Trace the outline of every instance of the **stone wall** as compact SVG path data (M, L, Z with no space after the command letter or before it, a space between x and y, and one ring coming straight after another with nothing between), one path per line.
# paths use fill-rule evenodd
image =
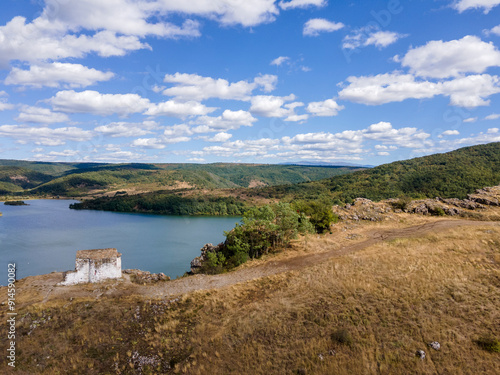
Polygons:
M71 285L90 282L94 283L109 279L119 278L122 276L121 267L121 254L116 251L116 249L98 249L94 250L84 250L78 251L75 266L75 271L69 271L63 274L64 280L60 285Z

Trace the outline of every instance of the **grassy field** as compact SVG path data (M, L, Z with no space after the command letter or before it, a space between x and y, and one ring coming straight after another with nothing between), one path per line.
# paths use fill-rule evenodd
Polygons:
M299 239L284 253L246 264L244 270L273 267L272 262L338 249L338 255L311 266L217 289L196 291L178 296L169 295L175 283L190 283L190 277L154 286L141 286L114 281L102 284L78 286L66 292L48 286L60 275L48 275L19 281L18 304L17 373L42 374L152 374L156 373L215 374L500 374L500 292L500 227L498 223L453 227L421 235L400 238L396 236L347 253L340 250L351 243L360 244L375 233L396 232L409 226L435 222L440 219L401 214L391 220L375 223L336 225L330 234ZM428 347L431 341L438 341L442 348L437 351ZM422 360L415 355L417 350L424 350L427 356ZM6 319L2 319L1 328L6 333ZM7 293L1 288L1 301ZM3 357L2 370L7 368Z

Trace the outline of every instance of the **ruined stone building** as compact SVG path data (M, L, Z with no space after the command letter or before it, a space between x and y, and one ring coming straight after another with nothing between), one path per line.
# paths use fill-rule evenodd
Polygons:
M83 250L77 251L76 260L75 271L69 271L64 273L64 281L59 284L61 285L72 285L82 283L94 283L109 279L119 278L122 277L121 264L121 255L114 247L105 249Z

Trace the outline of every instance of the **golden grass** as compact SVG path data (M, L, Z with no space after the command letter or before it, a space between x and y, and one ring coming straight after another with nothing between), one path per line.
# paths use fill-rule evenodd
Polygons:
M56 299L23 307L18 321L18 371L34 374L150 374L157 373L224 374L494 374L500 373L500 354L485 350L476 342L485 337L500 339L500 226L466 226L418 237L387 241L348 255L340 256L315 266L217 290L190 293L172 301L149 299L138 296L62 299ZM339 225L330 236L309 238L306 250L301 247L300 239L283 257L302 251L325 251L345 243L353 243ZM372 230L390 229L410 223L398 222L359 225L348 230L361 236ZM426 345L437 340L442 348L437 352ZM421 348L427 355L423 361L414 355ZM5 332L4 318L0 329Z

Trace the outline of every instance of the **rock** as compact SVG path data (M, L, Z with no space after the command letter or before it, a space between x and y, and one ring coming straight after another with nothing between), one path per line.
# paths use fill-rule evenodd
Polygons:
M424 360L426 355L425 351L421 350L417 350L416 352L416 356L423 360Z
M429 213L427 206L425 204L421 204L414 208L413 212L417 214L426 215L430 214Z
M486 196L468 195L469 200L470 200L477 203L489 206L498 206L500 205L498 199L495 198L490 196Z
M440 343L436 341L434 341L428 344L429 346L430 347L435 350L439 350L440 348Z
M190 264L191 266L191 273L197 273L200 269L202 267L203 263L207 258L207 254L211 252L218 252L222 250L225 245L223 244L225 243L219 243L218 245L214 245L210 243L206 243L201 249L200 248L201 254L200 256L193 259Z

